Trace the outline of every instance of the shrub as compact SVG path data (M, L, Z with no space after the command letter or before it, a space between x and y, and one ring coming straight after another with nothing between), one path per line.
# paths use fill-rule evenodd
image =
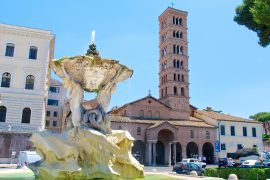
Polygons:
M214 177L218 177L228 179L229 175L232 174L236 174L239 179L258 180L264 180L268 178L270 178L270 168L210 168L205 170L205 176Z

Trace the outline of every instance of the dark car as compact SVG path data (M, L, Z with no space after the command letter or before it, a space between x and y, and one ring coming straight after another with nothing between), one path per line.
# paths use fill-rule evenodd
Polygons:
M219 158L219 161L218 166L221 167L228 167L228 158Z
M196 171L199 176L202 176L204 173L204 169L198 165L194 163L188 163L178 162L180 163L175 163L177 164L173 167L173 171L174 171L179 174L187 174L189 175L191 171Z

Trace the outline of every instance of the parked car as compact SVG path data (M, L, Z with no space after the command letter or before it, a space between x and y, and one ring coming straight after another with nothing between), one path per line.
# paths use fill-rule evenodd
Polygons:
M35 152L37 151L20 151L19 153L18 160L18 164L17 162L18 167L24 166L25 165L27 166L29 164L34 163L41 160L41 157Z
M173 167L173 171L174 171L178 174L185 174L189 175L191 171L196 171L199 176L202 176L204 173L204 169L202 167L195 163L189 163L179 162Z
M227 157L225 158L219 158L218 165L220 167L228 167L228 158Z
M205 169L206 165L206 163L202 162L195 158L185 158L184 160L183 158L181 162L186 163L191 163L191 162L196 164Z
M263 167L264 165L261 161L255 160L247 160L243 162L240 167L248 167L246 168L253 167Z
M263 165L266 167L270 167L270 160L268 159L264 160L263 161Z

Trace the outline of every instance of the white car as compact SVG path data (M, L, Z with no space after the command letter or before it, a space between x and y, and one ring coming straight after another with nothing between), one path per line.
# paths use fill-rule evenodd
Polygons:
M41 157L35 152L37 151L21 151L19 152L18 161L18 167L19 167L30 164L31 163L33 163L41 160Z
M240 166L241 167L263 167L263 163L257 160L247 160L243 162Z
M202 162L197 159L193 158L184 158L184 160L183 158L181 162L186 163L190 163L191 162L196 164L203 168L207 167L206 166L206 163Z

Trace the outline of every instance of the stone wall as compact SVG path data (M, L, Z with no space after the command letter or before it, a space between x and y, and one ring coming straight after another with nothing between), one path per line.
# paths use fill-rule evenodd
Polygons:
M32 144L29 140L29 137L32 135L29 133L17 133L1 132L0 135L0 163L10 163L10 159L12 151L15 151L16 153L15 159L16 158L17 158L19 151L30 150L34 150L34 148ZM7 162L2 162L4 161L9 161Z

